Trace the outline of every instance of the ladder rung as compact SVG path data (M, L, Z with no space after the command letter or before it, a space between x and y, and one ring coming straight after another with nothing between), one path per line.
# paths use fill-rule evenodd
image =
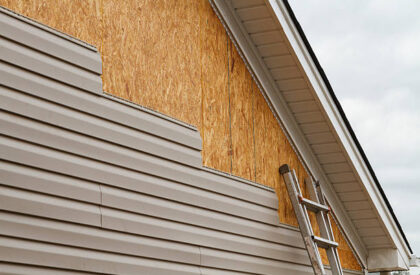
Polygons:
M303 197L299 195L298 197L300 203L305 205L309 211L316 212L323 211L327 212L331 209L327 206L308 199L304 198Z
M316 236L313 235L312 238L317 244L320 247L326 249L333 247L338 247L338 243L333 241Z

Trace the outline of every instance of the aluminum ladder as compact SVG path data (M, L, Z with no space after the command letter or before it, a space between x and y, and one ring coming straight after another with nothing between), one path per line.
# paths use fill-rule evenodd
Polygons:
M283 178L286 185L291 202L295 212L302 236L305 245L315 274L318 275L325 275L326 273L320 255L318 248L322 248L326 250L331 269L333 275L342 275L343 273L339 260L339 256L337 251L338 243L334 241L334 238L328 214L330 209L327 205L319 182L313 182L310 178L305 181L309 191L310 199L303 198L295 171L290 169L288 165L284 164L278 169ZM307 210L315 213L319 227L321 236L315 236L310 221Z

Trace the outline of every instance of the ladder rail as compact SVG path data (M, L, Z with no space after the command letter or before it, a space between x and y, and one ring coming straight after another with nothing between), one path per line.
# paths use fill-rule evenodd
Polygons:
M300 204L298 200L298 195L301 195L301 191L297 179L296 174L290 170L288 166L282 166L280 169L280 173L282 174L287 187L287 190L292 204L297 218L300 229L301 234L309 256L315 275L326 275L326 273L319 254L318 247L312 239L313 233L309 218L305 206L299 207Z
M303 198L298 179L296 175L295 170L291 170L287 164L280 167L279 171L283 177L300 229L301 234L309 256L315 275L325 275L326 273L321 258L318 247L323 248L326 250L331 269L333 275L342 275L343 273L337 250L338 243L335 242L328 213L329 209L326 203L322 189L318 182L315 185L311 178L305 179L305 182L308 188L310 199ZM315 236L313 230L309 217L308 211L314 212L320 229L320 236Z
M325 239L331 240L331 241L335 242L330 220L328 214L324 212L317 212L316 215L317 221L320 231L320 236ZM317 203L326 204L325 198L323 194L322 189L318 181L314 183L310 177L304 180L308 189L309 195L311 200ZM326 249L327 257L329 261L332 272L332 274L343 274L342 268L340 262L337 247L331 247L330 249Z

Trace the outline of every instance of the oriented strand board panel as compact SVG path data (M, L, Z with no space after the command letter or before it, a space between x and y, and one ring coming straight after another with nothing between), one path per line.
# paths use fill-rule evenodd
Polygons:
M0 5L5 7L65 33L92 44L98 47L101 41L100 0L26 0L0 0Z
M268 130L270 127L270 123L274 118L270 110L256 84L253 83L253 88L257 90L254 94L255 102L255 116L254 120L255 130L255 141L256 163L256 181L260 183L277 189L280 184L280 178L278 174L273 171L269 172L268 169L277 166L279 156L278 152L280 143L275 141L280 127L276 127L270 131ZM273 147L266 146L270 143Z
M250 180L255 180L255 157L254 142L253 99L253 80L244 63L232 42L229 42L229 85L230 99L231 121L232 143L232 174Z
M256 84L253 83L255 94L255 134L256 168L256 181L262 184L275 188L279 199L279 208L278 210L280 222L292 225L297 226L297 221L284 183L277 169L284 163L290 163L293 169L295 164L290 162L292 150L278 123L261 93Z
M104 69L103 78L105 91L158 111L194 125L200 125L200 105L201 97L200 74L200 3L196 1L132 0L108 0L103 2L103 39L101 49Z
M231 173L231 153L229 106L228 65L229 60L228 53L228 37L220 21L207 1L201 0L200 4L202 8L201 15L200 31L201 35L200 43L201 47L201 72L202 104L201 108L202 120L201 127L199 128L203 141L203 148L202 153L203 161L203 165L222 171Z
M297 221L283 180L279 173L278 168L284 164L289 164L291 168L295 170L300 183L304 195L306 195L306 189L303 183L307 175L302 165L279 125L264 97L254 82L253 84L255 91L255 130L256 164L256 181L265 185L275 188L279 198L279 216L280 222L291 225L298 226Z
M342 267L346 269L358 270L362 270L362 268L359 263L353 252L349 246L346 239L345 238L339 229L339 228L334 219L330 219L331 221L334 236L335 240L339 244L338 251Z

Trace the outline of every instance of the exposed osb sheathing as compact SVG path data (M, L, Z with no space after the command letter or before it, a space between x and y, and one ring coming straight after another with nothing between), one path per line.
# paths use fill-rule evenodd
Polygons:
M242 60L232 42L229 42L229 87L230 99L231 121L232 157L232 174L251 180L255 180L256 175L255 170L254 130L253 125L254 124L253 117L254 113L253 106L253 92L252 77L244 65Z
M353 252L349 246L345 238L339 229L338 225L336 224L334 219L330 219L332 225L333 233L335 240L339 244L338 248L338 252L342 266L343 268L347 269L358 270L362 270L362 268L356 258Z
M285 206L291 203L284 188L282 188L281 179L278 169L282 163L282 158L286 157L285 152L286 140L282 134L281 129L265 100L258 88L256 84L253 83L253 89L256 90L255 95L255 147L256 169L256 181L262 184L275 188L279 197L279 213L280 221L294 225L297 224L292 210L291 212L285 210ZM291 222L290 216L295 220Z
M339 229L339 228L334 219L330 216L331 225L335 241L339 244L338 248L338 252L341 264L344 269L359 270L363 270L353 252L349 246L345 238ZM322 261L324 264L328 265L329 263L325 249L319 249L321 255ZM314 230L315 235L319 235L319 229L316 224ZM311 220L315 221L315 217L312 215Z
M105 91L197 126L203 139L203 165L236 175L275 188L279 198L279 218L282 223L297 226L297 222L283 181L278 172L279 166L287 162L296 172L305 195L306 191L303 182L307 175L297 156L286 138L263 96L254 82L216 15L207 0L127 0L123 1L117 0L0 0L1 5L97 46L103 59L103 83ZM332 221L334 235L339 244L340 259L344 268L362 270L336 223ZM314 216L310 215L315 232L319 233ZM327 264L326 253L322 251L323 262Z
M279 198L279 218L281 222L292 225L297 226L297 221L283 180L277 169L283 164L288 163L291 168L295 170L301 184L301 188L305 194L306 189L303 184L303 180L307 175L297 156L287 140L278 123L257 86L253 84L254 88L257 92L255 94L255 119L256 175L256 181L265 185L275 188Z
M228 38L220 21L214 14L210 5L205 1L200 1L201 8L201 26L200 30L201 34L200 44L202 52L201 55L201 79L202 101L201 111L202 115L201 127L199 127L203 142L203 148L202 153L203 161L203 165L226 172L231 172L230 147L231 149L230 129L229 106L228 67L229 62L228 43ZM195 106L196 108L200 109L200 106Z
M103 33L102 45L104 90L195 125L199 125L201 116L199 106L201 101L200 76L200 7L195 1L133 0L105 0L103 4L103 13L102 17Z

